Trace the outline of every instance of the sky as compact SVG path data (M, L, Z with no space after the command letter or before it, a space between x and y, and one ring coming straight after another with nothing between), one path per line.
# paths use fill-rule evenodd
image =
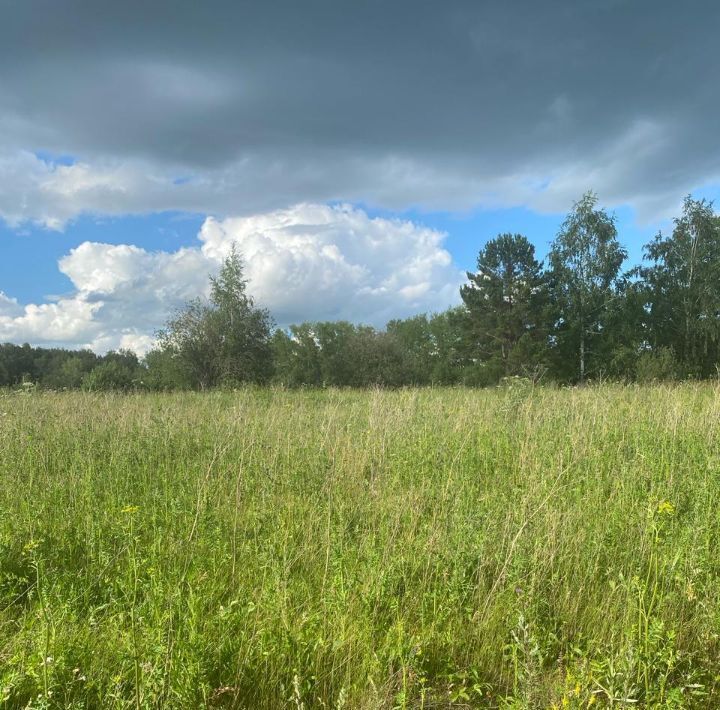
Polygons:
M668 231L685 195L715 199L720 191L720 153L717 33L720 4L690 0L683 4L644 0L455 0L206 2L171 1L100 3L85 0L0 0L0 341L109 351L123 346L145 353L167 317L189 299L207 295L208 281L235 242L244 257L250 291L281 326L305 320L344 319L381 326L390 318L441 310L458 302L458 290L485 242L502 232L525 233L543 258L567 211L590 189L617 219L619 237L629 251L628 267L642 258L642 246L660 229Z

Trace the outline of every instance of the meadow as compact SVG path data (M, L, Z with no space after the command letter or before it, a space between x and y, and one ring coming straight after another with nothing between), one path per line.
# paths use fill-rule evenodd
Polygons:
M115 395L84 393L0 393L0 706L10 708L455 708L720 707L720 388L713 384L536 388L521 384L492 390L304 391L250 389L233 392Z

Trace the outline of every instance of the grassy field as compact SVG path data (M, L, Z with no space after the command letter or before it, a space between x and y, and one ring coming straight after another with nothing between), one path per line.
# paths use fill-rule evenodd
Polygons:
M510 388L487 391L312 392L244 391L229 393L110 396L86 394L0 394L0 704L9 708L371 708L720 707L720 389L710 384L643 388L612 386L566 390Z

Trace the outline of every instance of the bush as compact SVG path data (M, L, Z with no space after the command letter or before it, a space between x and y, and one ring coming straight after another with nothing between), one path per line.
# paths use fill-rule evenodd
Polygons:
M643 353L639 356L635 368L635 374L637 382L669 381L677 378L678 364L674 354L671 348L661 347L656 350Z
M126 391L130 389L134 386L134 371L124 364L115 360L111 360L102 363L96 367L83 378L83 388L92 391Z

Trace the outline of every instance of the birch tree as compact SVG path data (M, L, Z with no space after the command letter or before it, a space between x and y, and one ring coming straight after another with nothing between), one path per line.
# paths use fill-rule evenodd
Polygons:
M596 371L601 364L594 356L598 351L597 342L608 335L605 327L608 311L612 301L621 295L620 268L628 253L617 240L617 231L614 217L597 208L597 195L588 191L574 206L562 225L552 245L549 256L550 268L550 289L553 311L553 341L557 365L570 378L584 382L591 370ZM568 361L577 363L573 367Z
M714 213L712 203L705 200L695 200L688 196L684 202L681 216L676 219L670 237L659 233L645 249L646 257L654 263L640 271L647 285L651 345L656 349L670 348L682 365L683 375L704 376L713 375L720 356L720 220Z

